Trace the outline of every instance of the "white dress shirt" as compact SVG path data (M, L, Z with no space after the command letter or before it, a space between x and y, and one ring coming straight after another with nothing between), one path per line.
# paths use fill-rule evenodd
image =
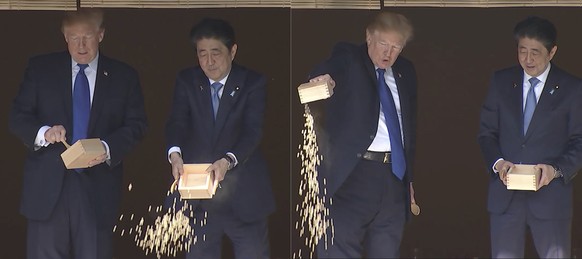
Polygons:
M381 102L380 107L379 120L378 125L377 132L372 142L368 148L368 151L384 152L391 151L391 148L389 134ZM398 116L402 138L403 140L402 117L398 91L395 79L392 68L388 68L384 74L384 79L389 88L393 98ZM376 66L375 69L379 69Z

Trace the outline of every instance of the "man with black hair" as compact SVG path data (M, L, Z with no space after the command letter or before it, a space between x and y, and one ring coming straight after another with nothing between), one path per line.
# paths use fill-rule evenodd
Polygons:
M221 245L224 234L232 241L236 258L269 258L268 227L268 215L274 211L274 201L265 160L259 152L259 146L262 136L266 98L266 80L263 75L233 63L238 47L236 43L234 30L229 23L223 20L206 18L192 28L190 36L194 45L199 65L182 70L177 76L171 113L166 126L166 136L168 147L168 153L174 179L178 179L183 173L183 163L211 163L207 170L221 183L213 199L188 201L193 210L197 221L193 221L197 242L190 249L186 258L221 258Z
M557 31L550 21L537 17L529 17L515 25L514 36L516 41L519 65L495 72L492 78L489 91L481 112L481 121L478 139L487 165L490 177L488 201L488 210L490 214L492 258L519 258L524 256L525 231L528 227L531 232L538 255L543 258L569 258L571 253L572 180L582 166L582 80L560 69L551 61L557 50ZM542 173L537 185L539 190L535 192L507 190L507 173L516 164L532 164Z

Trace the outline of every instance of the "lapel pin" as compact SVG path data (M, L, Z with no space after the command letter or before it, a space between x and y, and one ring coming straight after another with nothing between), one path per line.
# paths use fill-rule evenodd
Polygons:
M231 97L234 97L235 93L241 88L238 86L235 87L235 88L230 94Z
M201 85L199 87L201 92L202 90L203 92L203 86Z
M108 76L108 72L106 71L103 72L105 76Z
M513 85L514 88L517 87L517 83L514 82Z
M555 91L555 90L559 89L559 85L557 85L553 88L555 89L553 89L549 92L552 96L553 94Z
M399 72L398 74L398 77L401 78L402 78L402 76Z

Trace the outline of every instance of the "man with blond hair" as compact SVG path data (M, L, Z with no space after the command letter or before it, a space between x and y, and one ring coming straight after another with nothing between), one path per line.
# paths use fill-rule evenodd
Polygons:
M410 211L410 201L414 202L414 194L412 186L412 172L415 144L416 116L416 73L412 63L399 55L412 36L413 30L407 18L397 13L383 12L375 16L366 28L366 43L359 46L339 42L334 48L330 58L318 66L310 75L312 81L328 80L335 87L333 96L323 102L325 109L321 127L316 129L323 158L319 171L321 178L326 180L327 196L331 197L330 212L334 224L333 242L325 248L321 241L318 250L318 258L391 258L399 256L399 248L405 223Z
M99 52L99 44L104 39L103 16L102 11L91 9L83 9L73 12L67 12L62 23L62 31L69 51L37 56L30 60L18 93L13 103L9 123L11 132L21 140L29 151L24 167L24 177L20 211L28 219L27 240L27 259L43 258L112 259L112 230L117 218L122 184L122 160L143 136L146 128L146 118L143 99L137 72L127 64L108 58ZM65 141L73 145L78 139L99 138L103 145L105 152L79 169L66 169L60 155L66 150Z

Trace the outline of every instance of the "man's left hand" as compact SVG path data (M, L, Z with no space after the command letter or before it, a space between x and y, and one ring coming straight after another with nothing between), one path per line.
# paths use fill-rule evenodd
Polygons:
M219 183L223 180L225 176L229 166L229 162L224 158L221 158L213 163L213 164L206 169L206 172L213 173L214 175L215 180Z
M413 184L411 181L409 186L410 190L410 194L411 204L416 204L414 192Z
M107 155L105 152L103 155L101 155L94 159L88 162L88 166L91 167L98 165L106 161Z
M538 189L549 184L556 176L556 172L553 166L545 164L538 164L533 168L536 170L541 170L540 179L537 185Z

